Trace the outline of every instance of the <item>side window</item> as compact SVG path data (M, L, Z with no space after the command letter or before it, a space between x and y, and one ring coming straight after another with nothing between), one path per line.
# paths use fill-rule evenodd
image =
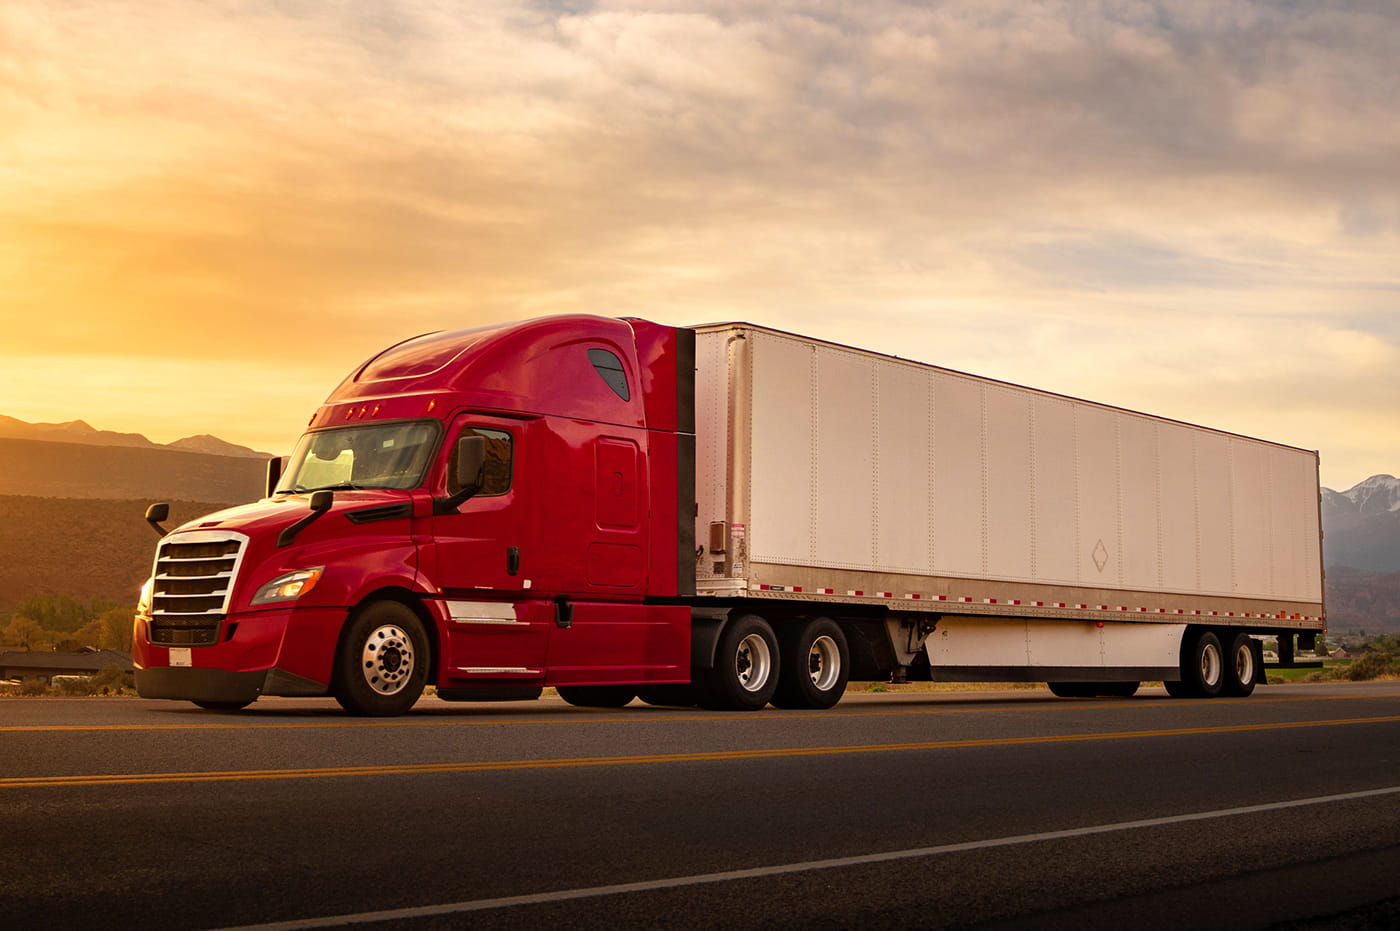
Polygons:
M513 469L513 438L508 432L482 427L463 427L460 437L480 436L486 439L486 459L483 471L483 484L476 497L503 495L511 489ZM454 441L448 469L448 494L454 494L461 489L455 480L456 470L456 445Z
M630 394L625 373L620 359L613 353L607 350L594 348L587 351L588 357L594 368L611 389L624 401L630 400Z

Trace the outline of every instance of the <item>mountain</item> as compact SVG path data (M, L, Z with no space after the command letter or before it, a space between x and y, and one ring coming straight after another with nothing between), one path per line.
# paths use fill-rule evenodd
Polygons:
M1400 479L1382 473L1366 479L1344 492L1323 488L1321 506L1326 564L1330 567L1347 567L1381 573L1400 572Z
M148 500L108 500L0 495L0 629L9 623L16 604L34 595L66 595L87 603L103 598L134 607L141 584L148 577L158 538L143 518ZM167 528L227 506L225 502L193 502L160 497L171 505Z
M96 445L21 439L0 438L0 494L39 497L158 501L173 499L235 503L254 500L262 496L267 463L260 459L191 452L155 445L147 448Z
M151 449L173 449L233 457L268 459L270 454L233 444L207 434L183 438L167 445L154 443L143 435L96 429L84 421L78 420L62 423L31 423L0 414L0 438L34 440L100 446Z

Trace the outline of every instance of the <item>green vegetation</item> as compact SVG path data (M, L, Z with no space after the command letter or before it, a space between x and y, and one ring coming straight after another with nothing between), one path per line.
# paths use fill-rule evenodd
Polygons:
M72 652L85 647L129 651L131 647L133 608L106 598L97 597L86 603L66 595L31 595L20 600L7 625L0 629L0 647L32 651Z
M1368 681L1378 679L1400 678L1400 637L1393 635L1377 635L1358 642L1349 642L1345 648L1351 655L1348 659L1327 659L1322 669L1274 669L1269 672L1269 682L1285 682Z
M0 697L5 695L30 697L39 696L136 696L134 674L125 671L118 665L112 663L90 677L78 676L60 676L56 685L40 678L26 679L16 684L0 684Z

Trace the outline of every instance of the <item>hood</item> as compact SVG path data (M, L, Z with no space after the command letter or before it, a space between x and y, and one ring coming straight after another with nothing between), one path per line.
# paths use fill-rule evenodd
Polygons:
M172 533L200 530L230 530L254 536L267 532L277 532L310 513L310 494L282 495L224 509L189 521L174 529ZM363 490L336 490L331 509L322 516L321 521L340 515L348 515L385 507L412 507L412 498L408 491L387 489L367 489Z

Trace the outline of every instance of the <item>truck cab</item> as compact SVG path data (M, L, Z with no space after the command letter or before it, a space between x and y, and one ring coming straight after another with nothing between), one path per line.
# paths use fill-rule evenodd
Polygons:
M693 591L693 555L688 574L678 552L694 531L679 511L680 447L693 444L693 427L677 420L677 382L692 374L675 360L686 348L685 332L639 321L572 316L422 336L391 347L355 369L320 407L265 499L188 522L163 538L137 616L134 650L142 696L184 698L207 707L238 708L263 695L334 695L350 712L400 714L431 683L449 694L514 695L545 686L603 686L620 682L683 682L689 680L689 611L664 601Z

